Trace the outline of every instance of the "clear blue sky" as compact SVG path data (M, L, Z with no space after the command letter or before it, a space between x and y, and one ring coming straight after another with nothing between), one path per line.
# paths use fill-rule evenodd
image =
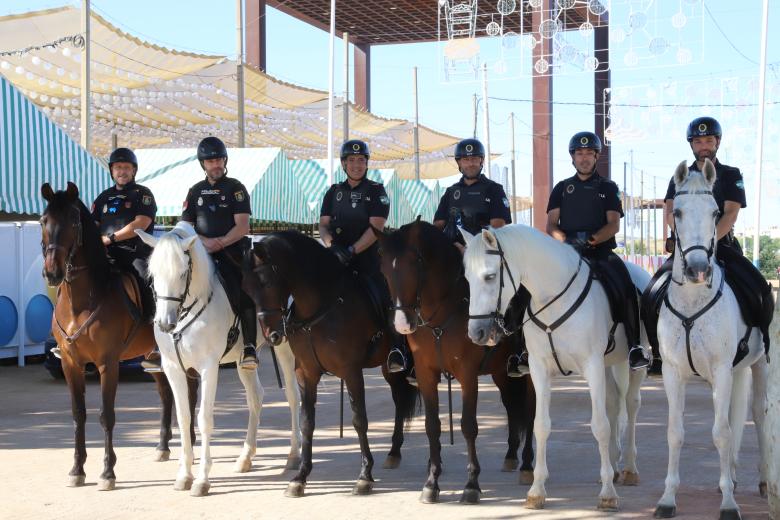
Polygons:
M689 86L675 96L662 98L664 103L692 104L713 102L713 91L702 86L704 79L719 87L723 78L741 78L742 85L758 74L761 10L761 0L707 0L710 15L704 12L702 61L689 66L628 70L615 64L612 71L612 88L646 86L640 101L651 102L659 84L675 80ZM410 119L413 115L412 92L412 67L417 66L421 123L440 131L460 136L470 136L473 124L472 95L481 95L480 83L443 83L439 73L439 47L435 44L377 46L372 49L372 111L381 116ZM119 27L143 39L177 49L214 54L235 55L235 1L191 0L187 2L151 0L93 0L93 9ZM270 8L267 12L269 74L299 85L321 89L327 89L328 34ZM612 146L613 178L622 186L622 163L629 160L632 149L635 169L634 192L639 193L639 170L645 171L645 198L652 195L652 182L656 178L656 195L661 197L677 162L691 158L684 134L687 123L698 109L686 109L674 114L670 109L661 109L670 115L663 132L643 142L617 142ZM554 101L586 104L554 106L554 176L556 181L572 174L566 147L570 135L579 130L593 128L592 75L580 74L557 77L554 84ZM531 104L490 100L492 150L497 153L509 150L508 114L516 112L519 194L527 194L530 168ZM735 136L724 120L725 136L719 157L725 162L740 167L745 175L749 209L740 215L741 226L751 225L755 178L755 133L749 129L756 107L737 109L748 129ZM765 122L764 171L761 227L780 224L780 148L777 141L780 108L771 108ZM490 97L531 99L531 79L516 78L490 81ZM74 2L50 0L2 0L0 15L53 7ZM776 2L770 2L769 63L780 63L780 37L774 28L780 27L780 9ZM780 65L767 72L767 101L780 101ZM342 41L336 40L336 92L342 92ZM612 0L615 10L627 0ZM713 22L713 18L725 33L729 43ZM482 133L482 123L478 124L478 138ZM636 121L646 116L635 112Z

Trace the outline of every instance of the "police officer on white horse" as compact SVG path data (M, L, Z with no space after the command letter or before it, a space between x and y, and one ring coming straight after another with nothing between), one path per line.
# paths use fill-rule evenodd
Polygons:
M623 211L618 187L614 182L600 176L596 170L596 164L602 149L602 143L598 136L591 132L577 132L569 141L569 151L576 174L556 184L549 197L548 208L547 232L557 240L572 244L590 264L608 295L614 321L623 323L629 347L629 365L634 370L650 366L650 357L640 345L639 304L636 290L625 264L612 250L617 246L615 236L619 230Z
M742 174L738 168L723 164L716 157L722 138L721 124L711 116L697 117L688 124L686 136L696 160L688 168L692 171L702 171L705 159L710 159L715 166L716 176L712 189L719 213L716 229L716 241L714 253L724 268L726 279L735 294L742 310L743 317L748 325L759 327L763 334L765 349L768 355L770 336L768 332L774 310L771 288L759 270L743 255L742 248L734 234L733 229L741 209L746 207L746 198ZM664 217L672 232L666 243L666 251L672 254L656 273L642 296L642 304L650 342L657 346L656 325L660 306L671 278L675 244L673 206L675 193L675 183L672 177L665 196ZM747 345L741 342L736 353L739 360L747 353Z
M236 179L227 176L228 153L225 144L216 137L211 136L203 139L198 145L197 156L206 178L191 187L186 198L181 219L192 224L215 264L232 307L239 319L244 343L244 348L238 363L242 369L256 370L258 363L255 344L257 333L257 321L254 301L241 289L242 273L241 267L244 254L252 244L247 235L249 231L249 221L251 214L249 195L244 185Z
M383 229L389 216L390 202L383 185L367 178L370 153L367 143L361 140L348 140L342 144L340 154L341 164L347 178L343 182L333 184L323 197L319 225L320 237L341 262L357 271L371 287L367 287L371 297L374 292L379 317L385 325L389 319L387 313L391 305L389 291L381 269L378 245L371 226L379 230ZM387 366L390 373L412 370L413 359L409 355L405 340L399 336L394 342L395 346L388 355Z
M475 138L460 140L455 149L455 159L462 176L460 180L448 188L442 197L434 216L434 225L443 230L445 234L463 252L464 242L457 228L461 227L470 233L475 234L488 227L498 228L511 223L510 204L502 185L486 177L482 172L485 156L485 150L483 144ZM507 374L513 377L520 377L527 372L527 359L518 354L512 354L507 361ZM525 289L521 286L510 307L513 311L524 310L530 297Z

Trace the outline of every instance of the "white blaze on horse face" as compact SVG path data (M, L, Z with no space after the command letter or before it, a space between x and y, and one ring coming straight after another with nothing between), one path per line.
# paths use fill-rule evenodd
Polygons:
M401 334L409 334L413 333L411 325L408 320L404 311L399 309L395 311L394 316L394 326L397 332ZM396 306L400 306L402 305L401 301L397 297L396 302Z

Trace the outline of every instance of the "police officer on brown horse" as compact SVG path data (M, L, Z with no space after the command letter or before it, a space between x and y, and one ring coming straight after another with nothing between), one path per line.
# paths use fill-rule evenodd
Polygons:
M548 204L547 232L558 240L572 244L589 263L608 295L614 321L623 323L629 347L629 364L634 370L650 366L650 357L640 345L639 307L636 289L623 260L612 252L616 245L615 236L619 230L623 211L618 187L614 182L600 176L596 170L596 164L602 149L601 139L592 132L578 132L569 141L569 152L576 170L575 175L556 184L551 193Z
M739 168L724 165L716 157L722 138L722 127L716 119L707 116L697 118L689 123L686 134L696 161L689 166L690 171L702 171L705 159L710 159L715 166L716 177L712 190L719 212L716 228L717 242L715 249L716 258L724 268L726 279L739 302L743 317L748 325L759 327L763 335L766 352L768 353L770 337L768 331L774 310L771 288L761 273L743 254L741 246L732 231L740 210L747 206L743 178ZM641 299L650 342L657 346L656 327L660 306L671 278L673 254L657 271ZM665 197L664 216L673 233L666 243L667 252L674 253L674 228L673 203L676 189L673 177L669 184ZM748 349L744 342L739 342L737 354L738 360L745 356Z
M378 246L371 226L379 230L384 228L389 214L390 202L383 184L367 179L368 163L370 152L367 144L361 140L348 140L342 144L340 154L341 164L347 178L344 182L333 184L323 197L319 225L320 238L344 265L352 268L369 281L373 288L368 289L378 292L376 303L382 307L380 318L384 321L390 304L389 290L381 273ZM403 339L399 338L388 356L388 371L401 372L407 368L407 348Z
M207 178L190 187L185 203L181 219L192 224L214 262L234 311L238 316L244 341L244 348L238 365L245 369L256 369L258 361L254 342L257 335L257 320L254 302L241 288L242 274L241 267L244 253L252 244L248 237L251 212L248 192L242 182L227 176L228 153L224 143L216 137L211 136L203 139L198 146L197 156Z
M455 149L455 159L462 176L460 180L448 188L442 197L434 216L434 225L442 230L462 252L464 244L457 227L461 227L470 233L475 234L488 227L498 228L511 223L510 204L502 185L486 177L482 172L485 156L484 146L479 140L472 138L460 140ZM521 355L513 354L507 360L507 373L513 377L519 377L527 373L527 361ZM524 310L527 303L518 303L525 300L522 296L528 293L521 287L517 296L512 302L511 306L514 311L520 305Z

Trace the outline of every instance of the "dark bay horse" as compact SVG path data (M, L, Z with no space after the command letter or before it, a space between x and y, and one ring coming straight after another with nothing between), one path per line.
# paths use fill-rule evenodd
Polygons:
M372 467L374 463L368 442L363 369L382 365L382 372L390 386L396 410L392 446L385 463L386 468L394 468L400 463L404 423L414 415L418 400L418 390L407 383L404 373L389 374L384 363L391 347L390 323L380 324L358 276L346 268L320 243L296 231L274 232L255 245L244 266L243 287L256 303L262 333L268 341L276 345L286 335L296 360L296 374L301 392L301 427L303 438L300 469L289 484L285 495L293 497L303 496L307 478L312 468L312 446L318 383L323 373L328 372L340 377L345 383L349 393L353 425L358 435L362 459L360 473L352 494L369 494L373 487ZM295 299L291 309L287 308L290 295Z
M61 352L63 371L69 388L75 429L74 465L69 473L68 486L83 486L85 481L84 464L86 460L85 435L86 412L84 367L91 361L99 370L102 396L100 421L105 433L104 469L100 477L99 490L112 490L116 480L114 469L116 457L113 449L114 407L118 376L119 361L133 358L151 351L155 344L152 325L135 320L129 310L127 291L140 301L129 276L121 276L112 270L97 228L88 210L80 200L77 186L69 181L67 190L55 192L47 182L41 187L41 194L48 204L41 219L44 266L43 273L49 285L58 287L51 328ZM168 443L171 438L172 391L163 374L154 374L163 407L159 443L157 447L157 460L167 460L170 453ZM193 385L191 394L198 390ZM189 433L194 437L194 428Z
M515 351L510 342L520 341L520 333L507 337L494 349L478 348L467 335L469 287L463 273L462 255L437 227L419 220L389 234L375 231L381 247L382 271L389 284L395 310L394 321L397 332L407 335L414 358L418 383L426 411L426 428L430 453L429 474L421 495L422 502L437 502L439 494L438 478L441 472L441 455L438 386L442 372L451 374L461 385L462 399L461 429L467 445L468 457L468 479L461 498L462 503L478 503L480 495L478 479L480 471L475 444L478 432L477 415L478 375L490 374L499 391L508 416L508 446L503 471L512 471L518 466L517 453L522 434L524 441L520 481L529 485L532 481L533 459L532 436L535 413L535 395L530 376L511 378L506 375L507 358Z

